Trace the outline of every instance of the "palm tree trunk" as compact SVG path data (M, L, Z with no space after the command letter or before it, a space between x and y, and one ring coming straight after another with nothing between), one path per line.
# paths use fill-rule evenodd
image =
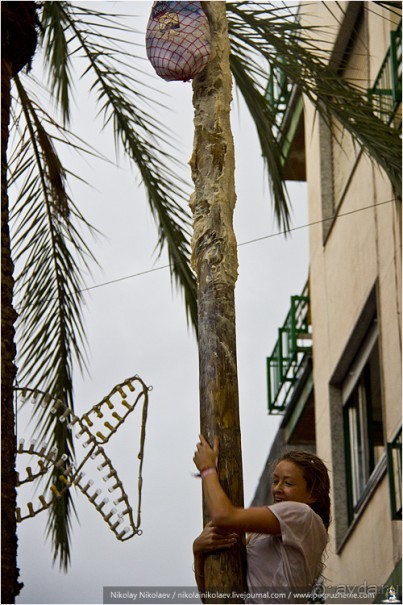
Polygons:
M34 2L2 2L1 114L1 293L1 453L2 459L1 482L1 502L2 576L1 603L13 603L22 586L18 580L19 572L17 565L16 504L16 439L14 427L13 391L17 370L15 363L16 350L14 326L17 316L13 306L13 292L14 284L9 231L9 212L7 178L7 150L9 135L10 109L11 101L10 95L11 79L27 63L32 59L36 45L36 11Z
M2 483L1 492L1 511L2 527L1 531L2 547L2 582L1 599L2 603L14 603L14 595L19 593L18 578L18 571L16 563L17 544L15 511L16 505L16 481L15 464L16 442L14 427L13 396L13 387L17 370L14 362L16 351L14 340L14 323L17 316L12 304L13 290L13 265L10 252L10 241L8 223L7 164L7 148L9 129L11 64L2 58L1 82L2 115L1 130L2 145L1 154L1 310L1 329L2 333L1 348L1 448L2 464L1 479Z
M192 246L193 263L198 277L198 314L200 402L201 431L212 444L214 434L220 438L219 478L224 489L235 506L243 506L243 487L237 375L234 290L237 277L237 246L232 224L236 198L234 180L234 150L230 124L231 80L229 61L229 43L226 17L225 2L215 1L201 3L209 19L212 41L212 49L209 65L193 82L193 94L195 134L193 155L190 162L195 189L190 204L193 214L194 232ZM244 549L242 545L232 549L207 556L205 562L205 587L207 592L242 593L245 589ZM222 602L222 598L205 599L209 602ZM204 521L207 522L207 512L204 508ZM243 602L235 597L230 602Z

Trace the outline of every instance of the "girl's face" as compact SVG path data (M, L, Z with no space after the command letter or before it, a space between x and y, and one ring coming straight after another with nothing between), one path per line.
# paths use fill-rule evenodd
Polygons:
M303 475L303 471L299 466L288 460L282 460L276 467L273 474L272 491L274 502L287 501L292 501L310 504L315 501L307 487L306 481Z

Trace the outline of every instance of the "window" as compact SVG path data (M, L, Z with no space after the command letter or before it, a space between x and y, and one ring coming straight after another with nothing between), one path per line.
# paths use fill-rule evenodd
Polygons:
M347 374L342 387L342 395L345 435L348 490L348 505L350 522L353 518L366 492L372 475L385 452L385 447L383 423L379 352L378 347L378 330L374 323Z
M388 443L387 447L388 459L388 467L389 483L391 506L391 514L393 520L402 520L402 431L401 427L399 432L392 442Z

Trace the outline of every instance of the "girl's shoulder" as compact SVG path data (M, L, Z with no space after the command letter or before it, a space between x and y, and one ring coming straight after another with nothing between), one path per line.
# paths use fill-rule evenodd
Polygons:
M275 503L269 506L270 510L276 515L280 523L282 539L283 543L321 553L325 547L328 539L327 531L321 518L308 504L292 501L285 501Z
M325 533L327 533L325 527L321 518L308 504L294 501L282 501L269 505L268 507L276 516L280 522L281 525L285 524L302 523L312 525L317 525L319 530L323 528Z
M285 501L276 502L267 506L273 511L279 511L287 513L296 511L300 513L302 512L308 514L312 513L315 514L313 510L308 504L300 502L295 501L283 500Z

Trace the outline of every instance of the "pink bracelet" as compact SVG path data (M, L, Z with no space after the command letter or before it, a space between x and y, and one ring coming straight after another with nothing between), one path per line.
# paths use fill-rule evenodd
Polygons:
M217 469L214 467L207 467L209 468L202 469L200 473L200 475L202 479L206 477L208 475L213 473L217 473Z

